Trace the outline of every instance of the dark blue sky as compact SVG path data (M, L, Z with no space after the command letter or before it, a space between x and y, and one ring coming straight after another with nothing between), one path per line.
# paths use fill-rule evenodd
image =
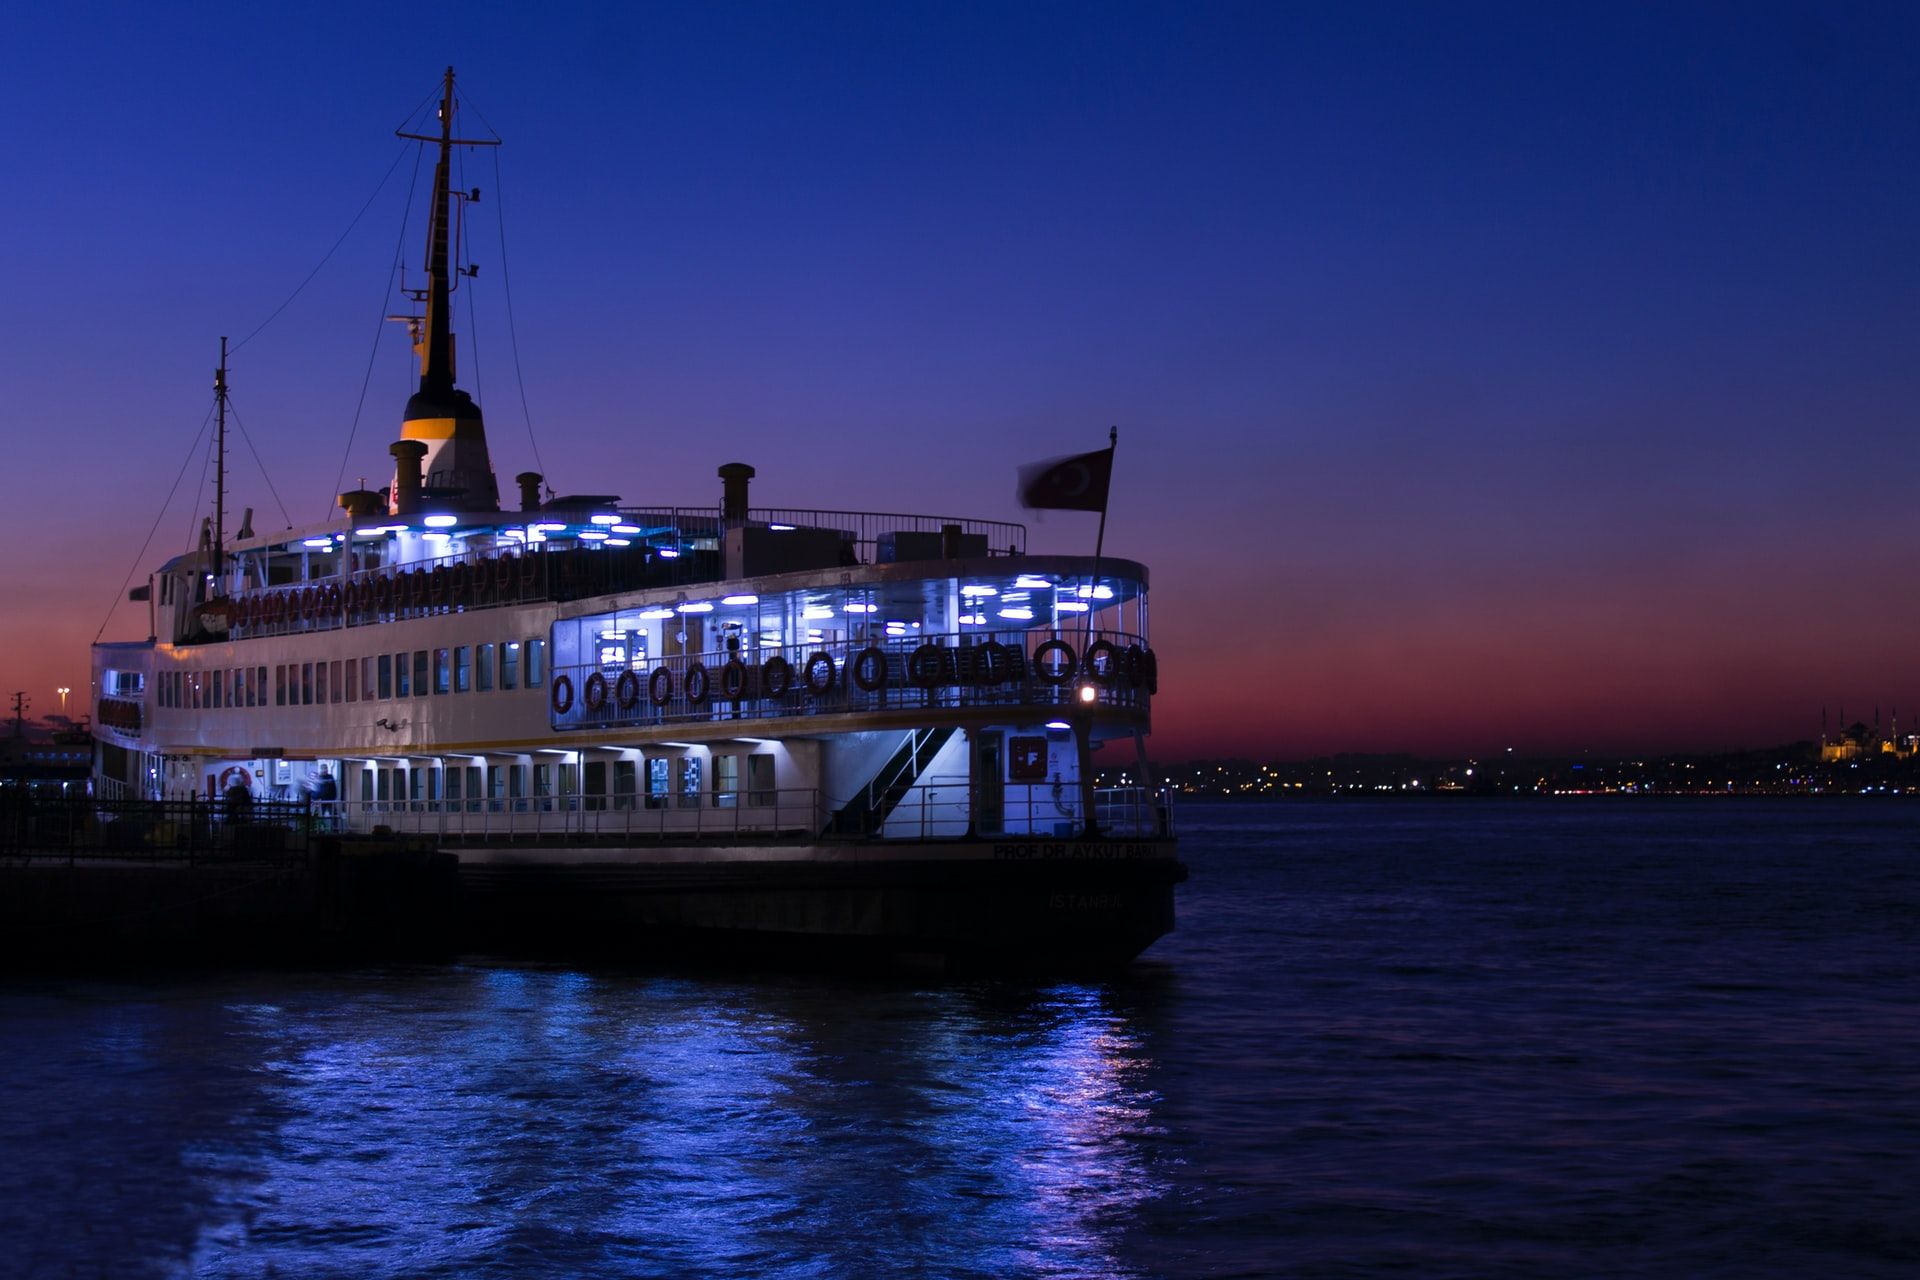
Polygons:
M713 501L719 461L753 461L766 503L933 510L1010 518L1013 467L1123 432L1108 547L1154 567L1156 640L1173 672L1156 712L1168 751L1720 746L1814 733L1821 701L1920 705L1911 667L1917 263L1916 10L1890 7L1101 6L610 7L537 13L514 7L52 7L13 14L0 68L5 279L0 291L0 404L21 499L2 517L15 547L62 529L58 555L10 563L7 584L50 603L0 624L11 686L84 685L85 649L201 422L218 335L248 334L322 257L400 153L390 134L448 63L508 147L470 158L478 330L461 307L462 381L481 395L502 473L532 465L507 342L495 209L504 206L522 367L543 464L559 489L617 489L633 501ZM296 522L319 519L332 494L380 316L413 161L408 156L324 271L234 362L235 402ZM383 479L410 375L402 334L387 326L345 478ZM1034 528L1037 547L1090 549L1091 521L1063 513ZM242 449L236 487L268 528L279 510ZM143 565L185 543L192 517L178 498ZM123 606L108 636L140 628Z

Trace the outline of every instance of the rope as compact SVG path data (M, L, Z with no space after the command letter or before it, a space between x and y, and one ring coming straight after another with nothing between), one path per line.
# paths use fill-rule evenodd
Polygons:
M407 225L417 184L420 162L424 152L424 145L416 145L416 158L390 272L382 293L383 303L379 310L379 318L374 331L374 339L365 371L341 464L335 480L334 493L339 492L350 459L379 347L379 339L386 323L386 299L391 296L396 274L400 271L403 258ZM329 495L328 515L332 510L332 495Z
M541 458L530 415L518 346L504 228L504 212L498 148L492 156L496 173L495 201L501 253L501 273L509 323L510 345L525 425L537 468L545 475L546 469Z
M291 529L293 525L290 514L273 484L250 436L240 418L229 393L228 402L228 409L240 431L271 493L282 512L287 528Z
M316 265L300 282L286 299L277 307L250 333L228 350L229 359L274 321L299 295L342 245L378 197L405 155L406 147L403 143L394 160L372 193L363 204L348 225Z
M200 437L205 432L214 415L214 406L210 405L181 465L174 482L128 572L116 593L93 639L93 643L98 643L120 602L124 597L128 585L144 560L148 549L188 467L198 448Z

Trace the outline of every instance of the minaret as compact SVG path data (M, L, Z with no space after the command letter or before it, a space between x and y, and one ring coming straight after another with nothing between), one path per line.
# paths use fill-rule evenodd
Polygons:
M450 66L445 73L438 137L401 132L399 136L437 144L438 158L434 179L427 258L428 287L415 297L426 305L424 321L416 331L415 349L421 360L420 386L406 407L401 443L416 442L425 449L420 467L421 483L427 490L458 490L445 505L469 511L498 511L498 492L485 437L481 410L468 393L454 386L454 342L451 327L451 289L450 250L453 194L450 189L451 149L454 145L497 145L498 139L470 140L453 138L454 72ZM410 470L412 448L401 458L389 499L393 512L402 514L403 469Z

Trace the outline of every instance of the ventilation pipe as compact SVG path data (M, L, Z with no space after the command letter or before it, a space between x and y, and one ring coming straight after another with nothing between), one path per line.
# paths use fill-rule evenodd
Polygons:
M535 512L541 508L540 490L544 477L539 473L528 471L517 474L515 478L520 490L520 508L522 512Z
M721 465L718 469L718 475L723 483L722 522L724 528L740 527L746 523L749 506L748 492L749 482L756 473L753 467L744 463L735 462Z
M403 439L392 444L389 451L396 463L392 505L392 515L411 515L421 506L422 465L429 448L420 441Z

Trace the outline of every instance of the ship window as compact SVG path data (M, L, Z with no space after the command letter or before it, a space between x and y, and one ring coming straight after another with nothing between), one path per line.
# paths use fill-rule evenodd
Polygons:
M613 808L621 810L630 810L634 808L637 770L634 762L625 760L615 761L613 780L614 788Z
M384 699L392 697L392 664L391 655L382 654L378 656L378 670L377 681L379 698Z
M458 803L462 798L462 769L457 766L445 770L445 797L449 802L449 809L456 812L460 807Z
M517 688L519 656L520 646L518 642L506 642L501 645L500 679L499 686L502 690L513 690Z
M425 786L427 779L428 770L416 767L411 770L409 775L410 785L410 799L417 802L425 798Z
M345 701L351 702L358 700L358 693L357 680L361 660L349 659L344 661L343 673L345 681L343 697Z
M669 793L670 779L669 771L670 763L664 756L647 759L648 797L646 803L647 807L656 809L665 807Z
M678 758L679 786L680 796L679 803L682 808L700 808L701 776L700 761L698 757L689 755Z
M467 646L456 646L453 651L453 690L457 693L464 693L471 689L471 649Z
M525 688L535 688L544 684L544 658L545 640L533 639L527 642L526 655Z
M713 756L713 806L720 808L738 807L739 759L737 754L723 753Z
M235 707L243 707L247 705L245 694L245 683L244 679L246 672L242 669L235 668L230 673L231 687L231 696L229 705Z
M260 666L255 669L255 688L259 706L267 706L267 667Z
M330 689L329 680L329 664L325 662L316 663L315 680L315 701L321 704L326 704L329 700Z
M408 654L402 653L393 655L394 681L394 697L408 697L410 692L410 668ZM385 682L383 677L383 687Z
M450 690L450 649L440 648L434 651L433 693L439 695L447 694Z
M345 696L345 689L343 685L343 662L336 660L331 663L331 701L337 703L342 701ZM350 659L345 665L350 669L352 665Z
M429 691L429 650L422 649L413 652L413 697L425 697Z
M302 705L311 705L314 699L313 663L302 663L301 668L301 694L300 701Z
M606 808L607 767L606 761L587 761L583 767L583 807L592 810L602 810Z
M381 802L387 802L391 797L391 785L392 771L387 769L375 769L378 783L377 799Z
M467 766L465 770L468 801L467 807L469 811L479 812L482 793L482 770L480 766Z
M488 797L493 803L492 807L497 811L499 802L505 798L505 785L504 770L502 766L488 765L487 774Z
M537 808L545 810L552 808L550 798L553 794L552 765L547 763L535 763L533 767L533 794L539 801Z
M359 770L360 780L360 798L362 803L371 803L374 798L374 775L377 770L367 767L363 767Z
M493 686L495 652L495 646L490 643L475 646L475 687L477 691L490 691Z
M277 663L274 667L275 679L275 706L286 706L287 687L286 674L287 668L283 665Z
M756 806L771 805L777 801L774 792L775 781L774 756L768 752L748 755L748 777L749 803Z
M361 658L361 696L363 700L373 700L376 695L376 661L374 657L369 656Z

